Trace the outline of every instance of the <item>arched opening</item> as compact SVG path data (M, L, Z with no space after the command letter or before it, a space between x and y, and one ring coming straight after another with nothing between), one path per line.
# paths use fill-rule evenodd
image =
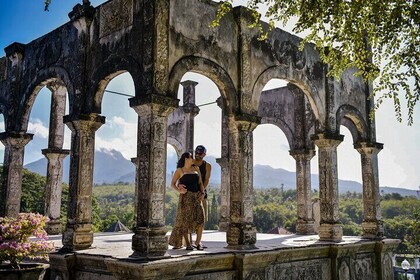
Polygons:
M223 130L227 134L226 127L222 127L222 108L225 107L222 100L221 93L216 83L205 75L206 73L187 72L182 77L178 91L178 99L180 99L180 106L177 110L182 111L185 118L185 129L183 135L177 139L183 139L183 145L184 149L181 153L188 151L193 152L196 146L203 145L206 149L206 155L203 160L211 165L211 174L207 188L207 197L204 204L205 211L208 215L208 220L205 224L205 229L218 229L219 225L219 207L221 200L221 193L220 189L227 186L221 186L222 182L221 166L216 160L227 156L222 150L222 145L227 145L227 135L223 137Z
M260 232L282 233L295 232L302 234L314 233L312 202L312 186L316 185L312 180L310 163L314 153L313 143L310 139L312 125L315 117L305 93L296 86L284 80L276 79L271 79L265 86L260 96L258 114L261 118L262 125L258 126L253 132L254 142L254 190L255 194L254 215L254 221L257 228Z
M33 139L25 147L24 167L33 172L46 176L47 160L41 150L49 148L49 143L51 118L54 118L51 108L51 104L54 93L54 89L57 87L51 88L48 84L39 91L33 104L30 113L27 132L34 134ZM58 144L59 145L62 140L62 149L69 149L71 143L70 139L71 133L70 129L62 122L62 117L59 117L52 122L62 123L63 134L57 135L57 138L63 138ZM60 86L60 91L65 91L65 107L60 109L60 116L69 114L69 106L67 94L64 86ZM68 183L68 157L64 164L63 181ZM64 93L58 93L62 96Z
M129 106L129 98L135 97L135 88L132 76L127 71L118 75L111 74L112 78L107 84L101 97L101 115L106 117L106 122L96 131L95 138L95 149L93 179L93 191L94 195L93 200L93 204L97 203L98 208L93 207L93 226L95 231L109 231L115 223L120 222L131 229L134 224L135 206L135 189L137 146L138 114Z
M63 116L68 114L69 108L68 95L66 86L59 80L49 80L42 83L36 88L34 93L35 99L30 110L27 126L27 132L33 134L33 139L25 147L25 154L22 187L21 212L37 212L45 214L50 219L47 225L46 229L49 234L58 234L62 232L63 214L65 215L67 207L67 197L68 189L64 183L68 183L69 166L68 149L70 146L70 138L71 132L63 122ZM28 172L38 173L32 174Z
M352 236L357 236L362 234L361 226L363 219L363 211L362 194L363 190L361 162L360 154L353 146L355 140L354 135L357 135L357 131L351 132L347 126L341 124L340 129L340 134L344 135L344 140L337 148L337 168L339 181L338 182L338 188L340 196L339 204L340 212L340 220L343 224L343 235Z

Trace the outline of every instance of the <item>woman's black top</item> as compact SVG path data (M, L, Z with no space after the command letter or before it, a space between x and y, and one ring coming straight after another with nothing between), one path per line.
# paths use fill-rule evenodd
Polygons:
M200 191L199 186L199 178L197 173L186 173L188 174L184 174L179 180L179 184L182 184L186 186L187 191L194 192L198 192Z

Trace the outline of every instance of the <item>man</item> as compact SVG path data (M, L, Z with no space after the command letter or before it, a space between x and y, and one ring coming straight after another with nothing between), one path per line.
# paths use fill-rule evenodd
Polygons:
M204 210L204 222L208 221L208 214L207 193L206 188L207 188L211 174L211 164L210 164L204 160L203 160L206 155L206 148L202 145L198 145L195 149L194 165L198 167L200 171L204 189L205 193L202 202ZM197 232L197 239L201 241L201 238L202 232ZM195 244L197 245L201 245L200 247L204 248L208 248L202 244Z

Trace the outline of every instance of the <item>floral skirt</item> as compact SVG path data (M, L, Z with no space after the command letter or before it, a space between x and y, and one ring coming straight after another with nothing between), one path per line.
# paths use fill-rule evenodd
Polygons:
M185 234L191 233L196 231L198 227L204 224L204 211L200 200L197 192L188 192L184 194L180 194L175 223L169 239L169 244L175 247L182 247L182 239Z

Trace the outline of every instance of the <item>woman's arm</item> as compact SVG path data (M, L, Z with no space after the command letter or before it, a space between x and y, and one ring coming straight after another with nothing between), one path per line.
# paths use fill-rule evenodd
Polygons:
M172 179L171 182L170 186L178 192L181 193L185 193L184 189L177 187L176 182L177 184L177 182L181 176L181 172L182 173L180 168L177 168L177 169L174 174Z

